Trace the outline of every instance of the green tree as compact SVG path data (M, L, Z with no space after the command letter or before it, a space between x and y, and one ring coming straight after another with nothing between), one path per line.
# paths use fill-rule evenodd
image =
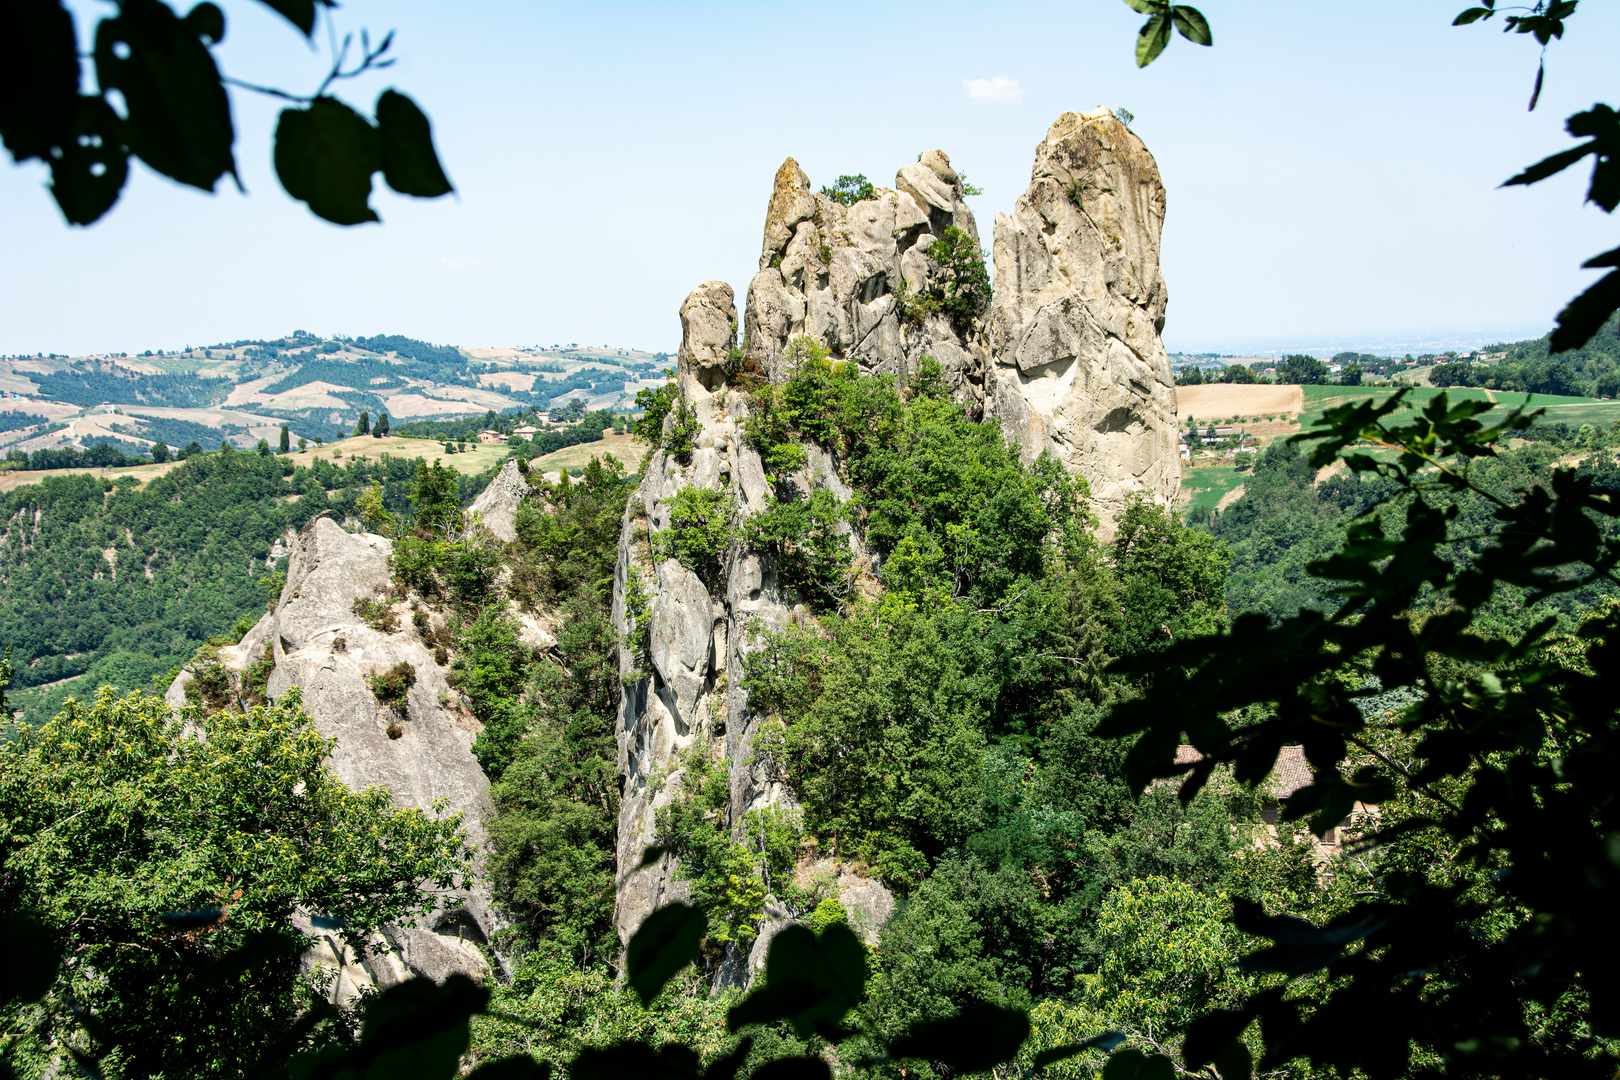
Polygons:
M457 475L454 470L444 467L436 460L431 464L419 459L416 465L413 484L409 499L415 515L415 527L431 535L445 536L460 528L462 523L462 510L458 494Z
M947 226L941 238L930 245L926 253L941 271L942 281L935 287L942 309L964 328L988 309L991 297L990 281L983 254L975 237L955 226Z
M369 412L363 410L359 415L352 436L361 436L370 434L371 426Z
M1112 560L1124 587L1121 599L1123 611L1113 630L1111 651L1116 655L1136 655L1159 652L1177 640L1212 633L1227 621L1225 590L1229 554L1209 536L1183 526L1175 510L1157 506L1140 494L1128 502L1117 523Z
M273 450L268 440L264 439L259 439L256 448L257 453L262 457L272 456Z
M1363 377L1363 370L1357 362L1351 361L1343 366L1338 381L1340 385L1351 386L1361 386Z
M379 413L377 420L372 432L373 436L379 438L386 437L389 433L390 428L388 415L385 411Z
M290 448L290 435L288 427L286 424L280 426L279 441L279 452L285 454L289 452Z
M846 207L852 206L857 202L874 197L875 188L864 175L840 175L831 187L823 187L820 192L824 196Z
M1307 355L1298 354L1286 356L1277 367L1277 379L1279 383L1311 385L1320 385L1328 382L1328 373L1325 364L1320 360Z
M1525 604L1615 579L1620 500L1566 469L1541 486L1502 491L1483 480L1500 443L1533 421L1518 410L1491 428L1475 419L1493 405L1435 395L1420 413L1401 418L1406 392L1380 403L1360 402L1327 410L1322 427L1295 438L1320 442L1309 464L1319 469L1343 453L1351 470L1390 480L1390 509L1362 515L1335 554L1311 567L1345 598L1331 614L1304 612L1269 628L1262 616L1243 616L1225 633L1182 641L1154 660L1144 696L1117 705L1103 733L1138 736L1125 766L1131 783L1184 775L1183 797L1194 795L1219 765L1230 765L1239 779L1257 780L1272 770L1282 745L1304 745L1315 780L1288 800L1283 819L1305 821L1318 836L1337 827L1357 800L1392 806L1381 842L1430 847L1433 857L1393 864L1358 901L1315 923L1235 899L1233 924L1272 943L1244 960L1249 971L1315 978L1286 996L1283 984L1249 994L1235 1010L1208 1014L1189 1029L1183 1055L1194 1069L1224 1051L1257 1018L1268 1040L1263 1069L1304 1058L1318 1067L1399 1076L1427 1060L1458 1076L1609 1076L1615 1064L1617 981L1606 958L1620 953L1608 908L1616 871L1604 839L1618 828L1610 769L1618 738L1612 676L1620 647L1620 604L1606 603L1566 642L1550 638L1556 618L1505 626L1491 617L1491 596L1502 586L1523 590ZM1462 511L1463 495L1489 506L1487 534ZM1370 442L1400 449L1394 463L1346 450ZM1175 763L1177 744L1190 741L1204 754L1197 765ZM1383 514L1400 511L1400 532L1387 534ZM1354 1007L1362 1021L1343 1027L1344 1007ZM1150 663L1138 659L1125 667L1146 674Z
M329 933L356 951L380 924L410 919L435 907L434 890L450 886L472 869L459 820L396 808L383 788L351 793L323 764L334 745L311 730L294 689L273 707L185 718L196 732L188 736L161 697L104 691L88 704L70 703L57 718L37 728L22 728L0 746L0 815L8 824L8 851L0 892L6 910L30 909L53 931L65 960L43 1018L7 1008L8 1027L46 1056L68 1042L114 1057L124 1075L198 1077L244 1074L290 1036L319 991L299 978L303 940L291 923L300 908L325 918ZM74 1032L84 1008L96 1023ZM337 1033L328 1026L317 1038L329 1042Z
M164 463L170 458L170 449L165 443L160 440L153 444L150 451L153 461L157 463Z

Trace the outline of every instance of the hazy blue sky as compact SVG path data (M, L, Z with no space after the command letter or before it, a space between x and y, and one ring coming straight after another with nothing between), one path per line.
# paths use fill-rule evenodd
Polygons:
M1569 145L1563 117L1613 96L1620 4L1587 2L1549 53L1547 85L1536 113L1524 111L1538 50L1529 38L1448 25L1463 1L1202 0L1216 43L1203 49L1179 39L1146 71L1131 62L1139 16L1119 0L1053 2L448 3L344 1L338 26L397 32L398 66L337 91L364 109L390 84L409 92L430 114L457 197L421 203L379 191L380 225L343 229L320 222L281 191L269 166L275 101L236 92L237 157L248 195L182 189L136 165L119 206L90 230L69 229L43 188L43 167L0 165L0 352L142 350L284 333L400 333L468 346L573 342L671 349L679 342L678 304L699 281L724 279L743 296L756 263L773 172L791 154L818 185L851 171L890 185L897 167L938 147L985 192L971 201L988 242L995 211L1009 209L1027 184L1034 146L1062 110L1123 105L1160 165L1169 194L1162 255L1171 298L1165 337L1170 348L1239 350L1277 342L1395 341L1424 329L1532 335L1593 275L1578 263L1615 243L1616 222L1581 202L1587 168L1528 189L1495 189L1522 166ZM329 61L258 3L223 0L229 26L221 55L227 75L308 92Z

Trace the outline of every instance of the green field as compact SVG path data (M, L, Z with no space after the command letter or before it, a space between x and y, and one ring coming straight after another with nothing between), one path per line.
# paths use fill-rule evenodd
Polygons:
M1493 400L1505 409L1527 403L1533 408L1546 408L1544 422L1562 422L1574 425L1592 423L1606 428L1620 417L1620 401L1528 394L1467 388L1445 390L1451 400ZM1387 388L1362 388L1325 385L1303 387L1304 409L1300 417L1301 427L1308 428L1318 423L1325 409L1353 401L1372 399L1382 401L1397 391ZM1408 401L1417 407L1443 392L1436 388L1420 387L1409 393Z
M1211 466L1182 471L1182 492L1189 498L1185 510L1187 517L1201 515L1206 517L1216 506L1222 497L1242 484L1247 474L1241 473L1233 466Z

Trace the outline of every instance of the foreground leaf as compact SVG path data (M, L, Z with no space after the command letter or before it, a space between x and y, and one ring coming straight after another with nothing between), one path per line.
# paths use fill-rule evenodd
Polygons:
M638 995L644 1007L648 1006L672 977L695 959L707 925L703 912L686 904L674 903L658 909L646 918L626 947L626 970L629 983Z
M158 0L124 0L117 16L103 20L97 27L94 53L97 80L102 90L119 90L128 111L124 122L125 146L155 170L179 182L211 192L221 175L236 175L232 149L234 138L229 101L205 38L216 43L223 35L224 17L212 3L200 3L182 20Z
M429 120L410 97L389 89L378 98L376 113L381 139L382 168L385 180L392 189L402 194L425 198L439 197L453 190L442 168L434 148Z
M279 180L290 195L306 203L316 215L335 224L348 225L380 220L369 204L373 173L382 167L382 150L377 128L347 105L331 97L321 97L305 109L289 109L282 111L275 136L274 163Z

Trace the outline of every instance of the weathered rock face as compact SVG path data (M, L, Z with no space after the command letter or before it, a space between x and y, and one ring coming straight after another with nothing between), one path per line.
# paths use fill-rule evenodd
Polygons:
M381 536L347 533L325 513L305 524L293 546L281 600L237 645L220 649L221 666L238 676L268 651L276 663L265 690L274 702L294 686L301 687L303 708L320 734L337 740L328 767L352 789L378 784L390 789L396 805L431 812L436 798L460 813L481 867L488 841L485 824L492 811L487 780L470 750L481 725L460 703L460 695L448 685L431 649L419 639L405 604L395 605L401 629L386 633L371 628L351 611L357 598L379 598L388 590L390 542ZM381 936L395 951L356 962L351 952L340 966L342 984L387 986L414 973L440 978L454 970L487 977L489 968L478 948L505 925L480 874L468 889L445 895L438 910L417 925L385 927ZM402 707L388 707L373 696L366 677L407 662L417 675ZM184 688L193 676L184 671L168 691L167 700L177 709L185 704Z
M517 507L529 492L528 482L514 461L509 461L482 492L474 500L468 510L497 538L507 543L516 539L515 522Z
M910 377L925 354L939 361L956 397L972 412L994 417L1031 458L1046 449L1088 480L1105 526L1132 490L1167 501L1179 484L1174 391L1160 338L1167 296L1157 260L1165 197L1153 160L1136 136L1105 111L1061 117L1037 152L1034 180L1010 217L997 217L995 304L965 326L941 312L919 314L911 300L939 287L941 270L925 252L953 226L977 241L977 228L949 159L937 150L900 169L894 185L848 207L817 193L792 158L779 169L768 207L759 270L750 284L743 322L743 374L781 382L790 375L783 357L791 338L806 334L865 372ZM770 559L734 543L708 582L673 559L655 559L654 534L671 527L671 503L686 486L722 493L734 525L763 510L772 491L759 454L743 442L748 397L728 386L728 365L738 359L738 320L733 290L722 282L706 282L680 308L683 335L677 370L680 393L701 427L687 462L656 452L623 520L612 613L623 638L619 661L627 688L616 725L623 793L619 823L617 930L625 941L655 907L689 894L669 856L644 864L660 810L681 796L687 767L695 757L726 763L731 786L725 817L737 842L748 812L771 805L792 809L793 795L754 762L758 723L739 682L759 634L812 616L779 581ZM890 891L845 865L828 860L800 870L827 881L870 941L895 909ZM746 983L789 911L770 897L753 948L733 951L721 965L721 981ZM776 484L851 497L826 449L807 445L808 467ZM865 558L858 535L849 535L854 557Z
M791 157L778 170L767 214L758 272L749 284L744 349L773 380L783 376L777 361L790 338L805 334L824 344L836 358L856 361L864 372L910 376L925 353L940 362L955 395L977 416L982 408L987 355L982 334L974 327L957 327L949 316L937 312L909 318L901 311L900 290L912 297L928 292L939 271L924 252L953 225L978 242L977 222L963 200L962 182L944 153L933 150L897 172L894 189L876 189L873 196L848 207L812 191L808 178Z
M654 559L652 534L671 527L671 502L687 486L725 492L735 521L762 511L772 490L758 453L743 443L744 396L724 385L722 364L736 342L736 316L732 290L721 282L700 285L681 307L683 331L677 374L682 393L703 428L688 462L656 452L623 520L612 613L626 643L619 656L627 687L619 712L617 734L623 789L619 821L616 926L625 941L656 906L690 895L669 857L643 866L643 853L654 840L657 813L683 792L686 754L727 762L732 793L726 816L736 832L751 809L791 801L786 791L751 760L755 719L733 674L758 644L753 634L806 617L795 595L779 586L769 561L734 544L711 583L672 559ZM811 448L808 467L781 482L805 492L826 486L846 500L851 495L825 452ZM724 967L723 980L744 984L763 957L763 946L786 912L773 922L769 917L751 954L735 954Z
M1160 340L1168 294L1159 266L1159 244L1166 200L1156 163L1139 138L1104 108L1081 114L1063 113L1037 148L1031 183L1011 215L996 215L994 296L989 323L989 343L994 362L989 380L987 410L1030 457L1049 449L1071 472L1086 477L1105 532L1111 532L1112 519L1132 492L1144 492L1163 504L1173 498L1179 487L1175 390L1168 359Z

